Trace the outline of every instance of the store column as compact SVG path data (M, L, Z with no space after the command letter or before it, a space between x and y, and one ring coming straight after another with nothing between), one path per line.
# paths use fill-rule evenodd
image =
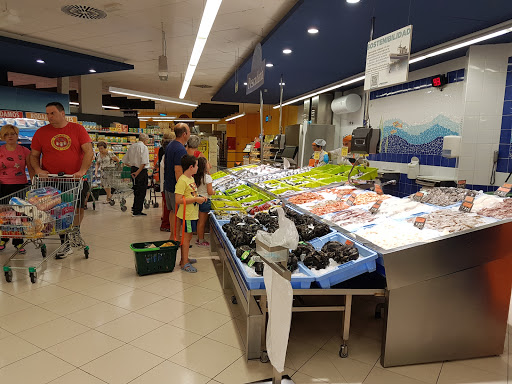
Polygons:
M8 86L8 73L6 69L2 68L0 68L0 86Z
M87 75L83 76L80 76L79 87L79 101L80 105L79 108L80 113L100 115L102 114L102 80L94 77L93 75Z
M69 77L63 77L57 79L57 92L63 94L69 94L69 87L70 89L69 82Z

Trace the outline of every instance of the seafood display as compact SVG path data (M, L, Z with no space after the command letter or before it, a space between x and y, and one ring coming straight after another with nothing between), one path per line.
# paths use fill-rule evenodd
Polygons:
M481 216L473 214L469 214L458 211L446 210L438 210L423 216L426 220L425 227L447 234L474 228L486 224L486 220ZM407 220L412 223L416 219L414 218Z
M338 212L343 210L349 208L349 204L348 206L344 201L339 201L335 200L333 201L325 201L321 203L315 205L309 209L310 212L319 216L321 216L325 215L329 213Z
M422 189L420 192L424 194L421 198L421 203L427 203L439 206L448 206L463 201L468 194L470 194L474 196L478 194L478 191L453 187L435 187L437 188Z
M508 219L512 218L512 198L507 198L502 201L492 205L491 207L478 210L477 212L479 215L491 217L498 219Z
M290 197L288 200L290 203L299 205L307 203L318 200L323 200L324 198L323 196L318 193L312 192L307 192L294 196Z
M373 222L377 217L368 211L360 208L352 208L337 213L330 217L328 220L342 227L345 227L356 224L364 224Z

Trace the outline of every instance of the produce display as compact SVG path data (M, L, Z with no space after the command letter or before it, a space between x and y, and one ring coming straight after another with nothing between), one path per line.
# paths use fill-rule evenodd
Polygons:
M427 203L439 206L448 206L463 201L468 194L474 195L478 194L478 191L474 191L467 189L452 187L437 187L435 188L423 189L419 192L424 193L420 201L423 203Z
M508 219L512 218L512 198L507 198L502 201L492 205L491 207L478 210L477 212L479 215L491 217L498 219Z
M442 232L445 234L461 231L478 227L487 223L485 219L481 216L473 214L469 214L458 211L446 210L438 210L423 216L426 220L425 227ZM412 223L416 218L414 218L407 220Z

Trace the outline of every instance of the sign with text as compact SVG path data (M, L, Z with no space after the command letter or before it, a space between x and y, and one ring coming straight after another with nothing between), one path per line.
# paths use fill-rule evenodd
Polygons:
M423 198L424 194L423 192L418 192L414 194L413 199L414 200L420 202L421 202L422 198Z
M257 44L254 51L252 59L251 72L247 76L247 80L246 95L247 95L258 89L260 86L264 84L265 66L265 60L262 59L262 49L261 44Z
M457 188L462 188L462 189L466 188L466 180L458 180L457 184Z
M472 208L474 204L474 196L471 196L467 195L461 205L459 207L459 211L470 213Z
M23 118L23 113L20 111L14 111L0 110L0 118Z
M355 194L351 194L349 198L348 198L346 203L347 205L352 206L355 204L356 196Z
M412 24L398 30L368 42L367 47L367 51L364 90L370 90L382 87L386 87L408 81L409 62L412 34Z
M46 113L43 113L25 112L26 118L31 119L47 121L48 120L47 115Z
M378 200L377 202L373 204L371 208L369 209L370 213L375 214L376 214L380 207L382 203L382 200Z
M495 196L496 195L500 197L504 197L510 192L512 188L512 184L510 184L504 183L502 187L498 188L495 192Z
M417 217L414 222L414 226L420 229L423 229L425 225L426 221L427 220L423 217Z

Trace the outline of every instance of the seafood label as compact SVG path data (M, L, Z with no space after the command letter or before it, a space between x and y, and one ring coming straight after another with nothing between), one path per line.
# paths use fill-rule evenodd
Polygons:
M346 240L345 243L346 245L351 246L354 244L351 240Z
M376 184L375 187L375 192L380 195L384 194L383 193L382 187L380 185Z
M346 204L350 206L353 206L355 202L356 198L356 195L355 194L351 194L349 198L347 200Z
M424 194L423 192L418 192L413 196L413 200L420 202L421 202L422 198L423 198Z
M378 200L377 202L373 204L369 211L373 214L376 214L380 207L382 203L382 200Z
M496 195L500 197L504 197L510 192L512 188L512 184L510 184L504 183L502 187L498 188L495 192L495 196Z
M459 180L457 183L457 188L460 188L465 189L466 187L466 180Z
M465 212L467 213L471 212L472 206L473 208L473 203L468 201L464 201L459 207L459 211Z
M423 229L425 225L426 221L427 220L423 217L417 217L414 222L414 226L420 229Z

